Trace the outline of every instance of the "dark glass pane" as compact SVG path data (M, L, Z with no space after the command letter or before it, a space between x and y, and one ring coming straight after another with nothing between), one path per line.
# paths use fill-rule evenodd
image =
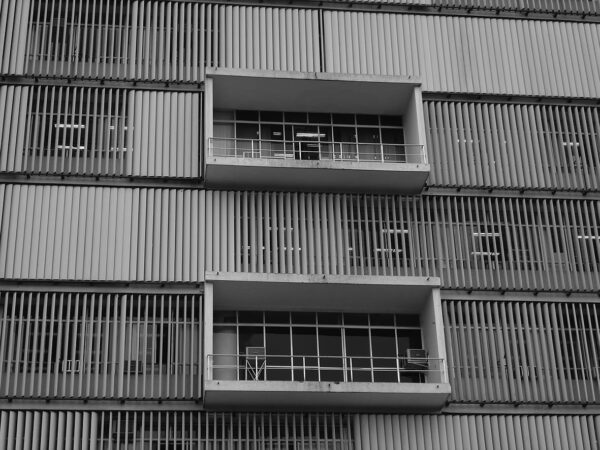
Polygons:
M352 114L333 114L333 123L336 124L349 124L351 125L355 124L355 116Z
M292 324L315 324L316 322L316 314L313 312L292 312Z
M254 311L239 311L238 313L239 323L244 324L259 323L263 323L263 313Z
M333 127L334 137L334 141L341 143L355 143L356 141L355 133L355 129L350 127Z
M261 121L266 122L283 122L283 114L282 112L270 111L263 111L260 113L261 119Z
M392 314L370 314L370 322L372 326L394 326L394 315Z
M309 120L308 118L309 123L314 124L330 124L331 122L331 118L329 113L309 113Z
M350 370L349 381L360 382L367 382L372 381L371 372L369 334L367 329L359 329L347 328L345 331L347 366Z
M289 312L285 311L281 312L282 311L266 311L265 314L265 322L268 324L289 324L290 320L289 319Z
M319 324L324 325L336 325L341 324L342 314L340 313L318 313L318 320Z
M236 137L239 139L257 139L259 135L259 128L257 124L252 124L236 123Z
M238 339L239 343L240 363L239 380L259 380L264 379L264 369L260 369L264 364L264 359L257 356L243 356L248 354L252 354L252 352L248 351L248 347L264 347L263 327L246 327L240 326Z
M320 375L320 381L344 381L343 372L342 344L341 329L327 328L318 328L319 335Z
M393 329L371 329L371 340L373 356L374 377L374 381L379 382L398 382L398 368L396 350L396 337Z
M216 311L214 314L214 322L217 323L235 323L236 321L236 312L234 311Z
M344 321L345 325L368 325L368 316L367 314L355 313L345 313L344 316Z
M259 119L259 115L258 111L240 110L236 111L236 119L239 121L258 121Z
M392 144L403 144L403 133L401 129L381 129L382 137L382 142Z
M245 354L247 347L260 347L264 346L263 329L262 327L255 327L239 326L239 348L240 354Z
M375 128L358 128L358 143L379 143L379 130Z
M357 115L357 124L360 125L379 125L379 116L375 115L367 115L361 114L363 115Z
M307 123L307 113L291 112L286 112L285 115L285 120L286 122L295 123Z
M283 140L284 137L283 132L283 125L277 125L263 124L261 128L261 139L266 140L276 141Z
M402 116L381 116L380 121L381 119L381 125L386 126L402 126Z
M266 380L279 380L281 381L291 380L291 363L290 330L286 327L266 327L265 331L266 347Z
M397 330L398 340L398 354L402 357L407 357L407 349L420 349L422 346L420 330ZM403 366L407 369L401 373L401 381L406 382L421 382L424 378L423 372L416 370L423 366L422 364L415 365L404 359Z
M396 314L396 326L402 327L403 326L420 327L420 320L418 315L400 314Z
M222 120L233 121L234 117L234 112L230 110L215 110L213 113L213 120Z
M316 328L312 327L293 327L292 332L293 351L294 357L294 381L318 381L318 370Z

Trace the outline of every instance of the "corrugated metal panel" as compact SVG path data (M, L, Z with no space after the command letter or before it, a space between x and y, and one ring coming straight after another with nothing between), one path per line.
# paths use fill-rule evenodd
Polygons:
M597 363L600 352L600 337L598 333L600 310L596 304L581 303L460 301L444 301L443 305L448 357L448 368L452 385L452 397L454 401L484 402L497 402L600 403L600 369Z
M14 172L18 173L158 177L198 177L200 160L200 93L155 92L100 88L81 88L50 86L21 87L0 86L0 101L3 108L0 112L0 172Z
M0 73L5 74L22 74L24 70L24 66L26 58L27 38L27 29L28 19L30 12L30 0L4 0L0 6Z
M592 200L571 200L452 196L427 196L417 197L289 193L207 192L207 270L274 273L440 276L445 288L596 291L600 285L600 241L599 202Z
M66 186L8 185L0 191L4 198L4 207L0 221L2 225L0 241L0 278L11 278L82 280L194 281L201 280L203 276L204 239L199 230L204 209L204 193L197 190L175 189L113 188Z
M426 101L424 105L426 121L428 146L432 168L429 184L445 186L503 187L524 189L598 190L600 185L600 108L576 106L524 105L496 103Z
M0 397L12 398L155 399L195 399L201 395L200 377L201 369L201 298L193 295L148 295L4 292L0 296Z
M435 450L466 449L495 450L504 449L555 450L573 449L592 450L598 447L598 417L589 415L373 415L282 413L172 412L128 412L122 411L78 412L2 411L0 415L0 442L5 442L8 450L24 450L55 447L97 449L154 447L211 449L222 448L272 449L289 448L356 450L411 449Z
M596 14L600 13L600 2L597 0L555 0L551 1L539 0L428 0L418 2L418 3L453 8L482 9L492 9L500 11L537 12L546 12L570 14ZM381 0L373 0L373 2L381 2ZM386 3L390 0L382 0Z
M424 91L433 91L525 95L581 97L600 97L600 25L592 23L520 20L484 18L334 11L323 11L325 72L413 76L422 77Z
M213 5L207 11L208 18L206 28L210 30L213 41L207 41L207 65L235 68L292 71L315 72L320 70L319 12L315 10L290 8L265 8L245 6L219 6Z
M0 414L0 442L5 442L7 450L25 450L41 448L105 449L144 448L189 449L286 449L291 448L352 450L352 416L341 414L285 413L176 412L124 412L117 411L95 412L70 412L4 411Z
M88 0L73 2L62 0L39 0L32 9L29 36L27 72L34 75L56 75L86 77L125 78L185 81L198 81L203 78L204 58L204 23L205 6L195 2L184 3L180 2L113 0L102 1Z
M385 450L390 449L435 450L498 450L503 449L544 450L585 449L598 449L598 416L530 415L453 415L356 415L354 420L355 450Z

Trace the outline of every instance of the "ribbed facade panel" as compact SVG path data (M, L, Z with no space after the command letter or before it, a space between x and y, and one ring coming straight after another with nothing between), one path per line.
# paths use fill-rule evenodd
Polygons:
M0 293L0 396L4 398L105 399L195 399L201 396L200 378L201 368L201 299L194 295L167 295L158 293L145 295L18 292Z
M376 13L323 11L325 72L413 76L422 78L424 91L433 91L522 95L581 97L599 97L600 91L600 26L596 24L552 21L540 21Z
M200 162L200 93L186 93L146 91L100 88L80 88L53 86L0 86L0 104L4 106L0 113L0 172L36 174L87 175L154 177L198 177Z
M210 37L212 41L207 41L207 65L211 65L232 68L312 72L321 72L320 59L319 11L307 9L285 8L265 8L245 6L211 5L206 28L212 31Z
M428 147L432 169L429 185L460 187L493 187L520 189L599 190L600 183L600 109L596 107L470 102L424 101Z
M484 402L600 403L600 369L597 363L600 352L600 310L596 303L524 302L475 301L444 301L443 305L449 372L452 385L452 398L456 401Z
M0 249L0 278L12 278L72 280L191 281L201 280L204 268L202 264L203 246L203 193L197 190L175 189L115 188L64 186L2 185L0 191L2 205Z
M55 447L95 449L154 447L166 448L229 449L330 448L342 450L428 449L473 449L496 450L509 448L538 450L580 449L585 450L598 448L598 417L583 415L386 415L243 413L159 412L120 412L114 411L90 412L3 411L0 414L0 441L5 442L8 450L24 450Z
M27 41L28 18L30 13L30 0L4 0L0 6L0 73L22 74L24 70Z
M598 416L530 415L469 415L446 414L442 415L416 415L412 416L386 415L355 415L356 450L414 449L421 450L437 449L441 450L452 449L475 450L487 449L494 450L506 449L551 450L576 449L594 449L598 447L598 428L600 424Z
M446 288L596 291L600 285L599 262L600 240L599 201L452 196L423 196L419 197L330 195L324 194L235 192L207 192L206 255L206 270L243 272L417 276L439 276Z
M195 2L138 1L110 0L101 2L92 0L69 2L62 0L41 0L36 2L30 17L28 56L26 72L33 75L53 75L83 77L123 78L186 81L196 81L202 79L204 66L205 6Z
M190 2L128 1L121 0L74 2L43 0L29 8L29 2L7 2L4 6L0 31L19 31L4 44L2 72L21 73L26 61L26 73L33 75L145 79L195 82L202 80L204 66L274 70L415 76L423 79L425 91L573 97L600 97L600 58L596 49L600 47L600 26L595 23L338 11L302 8L279 8L227 5L207 5ZM29 14L29 29L25 26Z

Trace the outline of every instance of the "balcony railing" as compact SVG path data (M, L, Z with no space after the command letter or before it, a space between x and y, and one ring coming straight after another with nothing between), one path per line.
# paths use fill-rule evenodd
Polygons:
M440 358L377 357L359 356L270 355L262 356L239 354L209 354L207 358L208 378L212 380L252 381L339 382L355 382L428 383L434 374L436 380L444 379L445 361Z
M293 141L250 139L220 138L214 137L209 139L209 155L219 157L292 160L311 160L349 162L405 163L414 164L427 164L427 159L423 144L388 144L322 141Z

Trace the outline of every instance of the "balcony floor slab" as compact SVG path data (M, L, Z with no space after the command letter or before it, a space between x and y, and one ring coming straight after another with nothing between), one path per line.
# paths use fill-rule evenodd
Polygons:
M414 383L326 382L262 381L207 380L205 384L204 402L208 408L260 408L286 410L309 410L324 409L368 411L372 410L401 412L436 411L443 407L450 393L450 385L446 383Z

